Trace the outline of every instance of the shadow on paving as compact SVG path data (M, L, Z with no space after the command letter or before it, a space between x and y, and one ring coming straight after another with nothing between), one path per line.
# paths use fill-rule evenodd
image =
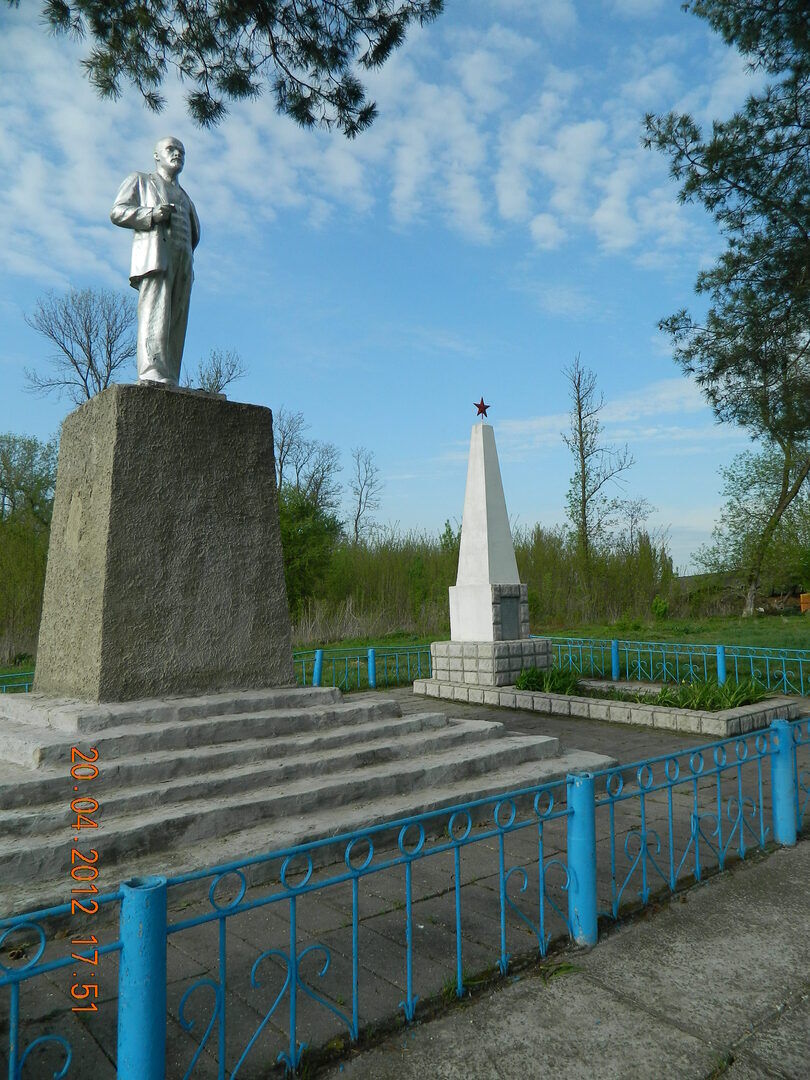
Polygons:
M191 1077L216 1077L221 1050L228 1075L238 1065L241 1080L275 1075L277 1055L288 1052L292 996L287 983L294 949L299 967L295 999L297 1043L336 1051L349 1045L349 1028L355 1008L361 1031L387 1030L401 1019L408 999L409 965L406 872L402 865L361 877L357 891L357 998L354 1002L352 887L349 881L295 898L295 938L291 943L291 900L269 903L169 935L167 951L167 1079L180 1080L198 1055ZM460 908L456 907L455 866L452 852L425 855L411 863L410 985L417 1016L454 1001L460 951L463 984L475 987L494 977L504 956L520 963L539 959L540 945L567 938L566 818L538 822L536 815L520 830L477 840L485 827L473 826L470 843L460 850ZM695 847L704 873L737 856L761 840L759 808L770 823L770 772L748 767L721 778L697 777L672 792L650 791L640 798L612 802L599 792L596 813L598 903L601 912L608 915L616 904L630 911L676 876L686 883L695 875ZM23 1049L41 1035L58 1033L70 1042L74 1059L66 1076L99 1080L115 1077L117 954L100 957L98 1014L74 1014L69 996L72 968L22 984L20 1040ZM558 735L568 746L609 754L624 762L687 750L701 740L667 732L452 704L447 711L506 722L510 730ZM64 1065L63 1048L51 1042L36 1050L22 1077L47 1077ZM198 897L174 904L169 890L170 925L212 913L202 880ZM221 966L226 974L224 1041L215 1008ZM259 903L273 893L274 885L249 885L242 903ZM7 1051L9 994L0 992L3 1052ZM49 943L43 962L64 955L69 945L64 937ZM312 881L346 869L338 862L316 869ZM444 702L405 701L409 711L444 706ZM628 791L635 784L635 774L629 769L624 776ZM115 940L114 923L101 940Z

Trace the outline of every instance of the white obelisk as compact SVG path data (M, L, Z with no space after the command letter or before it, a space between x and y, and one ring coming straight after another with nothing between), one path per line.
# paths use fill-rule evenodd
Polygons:
M487 698L488 688L513 685L522 671L529 667L546 668L551 664L550 640L530 637L528 587L520 583L492 426L481 422L472 427L456 585L449 587L451 640L431 643L431 678L415 680L414 692L472 702L500 704L500 697ZM482 397L476 407L483 416L487 408Z
M520 582L508 518L493 430L492 426L481 422L472 426L461 535L457 582L449 589L451 637L452 641L492 641L501 636L495 632L493 616L493 584L519 587ZM521 638L516 604L514 632L502 636Z

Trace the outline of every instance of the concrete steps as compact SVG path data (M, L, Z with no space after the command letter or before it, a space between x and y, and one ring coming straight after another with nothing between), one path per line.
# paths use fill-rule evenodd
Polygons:
M143 784L145 776L156 785L204 773L272 760L276 768L293 770L293 761L309 761L309 751L330 751L334 756L351 750L356 740L368 747L369 742L381 742L384 747L394 746L404 737L413 733L436 730L446 732L448 725L443 714L428 713L382 718L378 715L349 729L342 727L272 739L245 739L234 742L195 747L192 753L182 749L144 751L111 760L100 758L104 769L94 785L102 795L119 793L122 788ZM0 810L24 809L38 802L63 801L67 783L65 762L69 760L69 747L61 759L61 766L48 766L32 770L14 769L16 783L3 783L4 779L12 779L11 772L0 765Z
M84 748L90 740L98 750L100 760L105 761L151 749L190 749L252 738L263 739L338 726L347 726L398 715L399 711L395 703L385 700L357 704L351 701L314 705L308 708L267 708L260 705L254 709L237 712L230 714L199 714L193 711L184 716L168 718L158 725L145 708L142 715L135 714L129 722L119 722L114 726L106 726L97 732L65 732L61 727L35 728L31 723L12 720L3 723L4 760L37 768L61 765L70 760L70 747L77 743Z
M426 712L402 716L398 704L375 695L301 694L299 708L294 693L219 695L220 701L156 703L162 720L155 720L148 703L101 708L101 729L90 738L85 725L92 714L71 704L49 714L47 727L33 702L4 721L0 702L0 738L12 737L28 766L0 766L0 805L5 823L0 840L0 916L67 901L70 897L68 872L70 846L99 850L100 891L113 890L122 878L145 872L176 874L379 823L395 818L557 778L572 768L605 768L607 759L593 755L562 755L556 738L505 734L499 723ZM94 780L77 782L69 776L71 745L98 747L100 775ZM98 799L97 828L74 832L69 802L79 794Z
M276 746L274 740L263 744L252 739L253 761L246 760L243 746L237 754L227 748L213 747L210 753L160 755L172 774L156 782L143 784L146 775L154 782L152 754L143 755L143 769L139 772L134 764L128 764L124 775L114 769L105 769L103 781L92 784L93 795L102 806L97 818L102 827L110 818L162 806L169 795L172 806L191 800L217 801L219 807L251 791L278 791L280 785L291 786L302 780L311 785L316 777L324 783L333 772L348 777L363 769L366 777L386 776L393 761L410 768L410 759L443 755L442 760L451 760L444 752L472 739L480 743L474 750L487 760L503 754L505 748L499 740L491 752L485 752L499 733L496 726L469 719L450 725L441 714L418 714L387 725L388 733L381 737L377 732L361 743L332 747L333 739L310 739L305 753L288 739L289 750ZM37 831L65 826L66 814L65 790L72 791L62 775L59 779L59 793L38 806ZM33 824L29 803L4 810L5 835L31 835ZM362 738L365 726L354 729L353 733ZM204 805L196 813L205 814Z

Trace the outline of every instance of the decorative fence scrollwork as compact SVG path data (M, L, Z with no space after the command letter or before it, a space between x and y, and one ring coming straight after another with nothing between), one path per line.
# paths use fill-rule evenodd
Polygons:
M703 878L770 842L793 843L810 807L810 719L776 722L766 731L703 745L592 774L574 774L555 782L451 806L169 879L144 879L162 910L152 926L132 925L130 905L138 895L142 879L123 883L119 892L98 898L102 909L120 917L120 937L98 945L98 956L119 952L122 974L146 939L156 934L151 986L167 982L166 947L182 946L199 964L187 984L174 982L179 998L167 1026L183 1036L171 1060L183 1061L177 1076L192 1080L206 1066L231 1079L278 1062L290 1073L301 1069L314 1020L348 1041L356 1041L365 1020L361 992L370 978L392 980L406 1022L418 1017L422 1002L439 992L420 965L427 910L435 913L446 945L447 993L462 998L475 978L465 967L465 956L480 955L483 932L497 972L508 974L518 953L545 958L557 938L595 943L599 918L616 919L661 893ZM74 964L54 926L69 917L68 905L0 921L0 999L7 1011L9 1080L33 1080L46 1074L66 1079L75 1073L76 1047L58 1016L32 1029L20 1012L21 986ZM120 992L119 1056L123 1039L136 1049L161 1035L153 1008L150 1030L138 1031L138 986ZM364 902L384 894L391 898L383 913L389 928L376 934L398 971L369 968L367 921L377 916ZM318 931L319 903L338 905L340 931ZM250 1007L256 1020L234 1028L233 1008ZM442 890L425 895L424 882L431 866ZM149 1073L118 1071L123 1080Z

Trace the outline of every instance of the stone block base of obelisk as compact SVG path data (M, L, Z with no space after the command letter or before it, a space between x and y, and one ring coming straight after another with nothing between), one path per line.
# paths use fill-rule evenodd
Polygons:
M523 584L487 584L450 587L450 615L452 640L431 643L432 679L437 682L491 687L512 685L524 668L535 667L542 670L551 665L550 640L529 637L528 588Z
M62 431L34 689L35 694L103 703L294 684L290 629L279 528L270 409L213 396L145 384L112 386L78 408L66 418Z

